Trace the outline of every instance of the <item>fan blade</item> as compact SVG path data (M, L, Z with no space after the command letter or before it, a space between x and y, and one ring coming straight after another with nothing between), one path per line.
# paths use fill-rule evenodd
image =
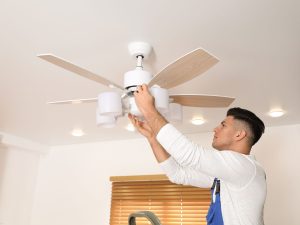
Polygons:
M172 102L181 104L181 105L193 107L228 107L235 99L236 98L222 96L196 95L187 95L183 94L181 95L170 95L170 98Z
M89 79L110 87L115 87L120 89L123 90L123 87L120 86L96 74L85 69L75 65L67 61L55 56L51 54L39 54L38 57L51 63L72 72Z
M180 58L174 62L170 64L160 72L150 81L149 86L155 85L156 84L163 88L167 88L166 89L174 87L190 80L206 71L218 62L219 60L215 57L211 55L203 49L197 49L193 51Z
M97 98L89 98L87 99L79 99L67 100L57 101L47 102L47 104L76 104L85 103L96 102L97 100Z

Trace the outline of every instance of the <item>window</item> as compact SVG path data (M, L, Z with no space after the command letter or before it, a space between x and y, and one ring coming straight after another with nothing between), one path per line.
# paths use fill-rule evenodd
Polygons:
M165 175L148 175L144 176L111 177L112 185L111 213L110 218L110 225L128 225L128 217L131 213L139 211L150 211L156 214L163 225L202 225L206 224L206 216L210 203L210 190L189 186L175 184L170 182ZM136 217L137 224L149 224L147 219Z

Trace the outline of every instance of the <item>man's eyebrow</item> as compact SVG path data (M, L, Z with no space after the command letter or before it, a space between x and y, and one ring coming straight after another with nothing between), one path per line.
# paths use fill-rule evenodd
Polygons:
M226 124L226 121L224 119L221 123L222 125Z

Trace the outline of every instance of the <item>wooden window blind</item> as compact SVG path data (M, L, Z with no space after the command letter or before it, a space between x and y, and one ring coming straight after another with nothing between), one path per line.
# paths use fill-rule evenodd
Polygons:
M206 224L206 216L210 203L210 190L190 186L180 185L172 183L163 175L149 175L147 176L112 177L111 176L112 186L111 213L110 216L110 225L128 225L128 216L132 213L139 211L150 211L156 214L163 225L202 225ZM136 218L137 225L148 225L149 221L144 218Z

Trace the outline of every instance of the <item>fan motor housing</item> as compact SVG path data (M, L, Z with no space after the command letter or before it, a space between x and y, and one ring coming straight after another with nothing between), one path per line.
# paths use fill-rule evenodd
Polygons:
M137 69L129 71L124 74L124 88L129 91L135 91L137 86L144 84L148 84L151 81L152 77L151 73L147 71L137 68Z

